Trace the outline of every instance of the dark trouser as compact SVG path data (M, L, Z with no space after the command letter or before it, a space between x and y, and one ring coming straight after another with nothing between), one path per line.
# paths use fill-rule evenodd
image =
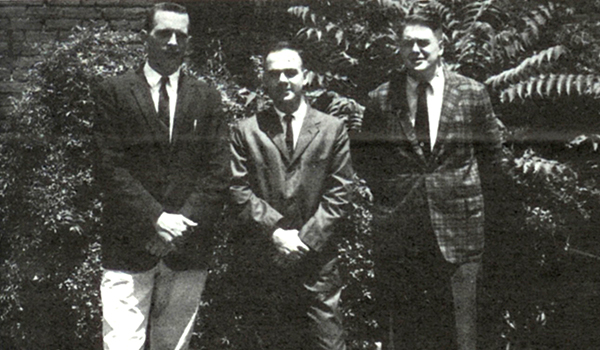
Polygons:
M249 293L239 297L242 328L242 332L246 334L247 344L244 344L247 349L289 350L345 350L345 335L342 323L342 316L339 304L342 286L337 265L337 259L332 259L321 264L313 264L317 254L309 254L301 263L285 268L277 267L268 257L263 261L246 264L245 272L239 274L238 284Z
M377 269L382 288L381 295L383 303L382 307L390 312L384 313L386 319L381 323L389 326L388 331L387 348L396 350L405 349L448 349L475 350L477 337L476 326L476 281L481 265L480 261L461 264L452 264L447 262L442 255L426 214L422 211L413 211L410 220L383 220L379 223L378 232L389 235L378 251Z

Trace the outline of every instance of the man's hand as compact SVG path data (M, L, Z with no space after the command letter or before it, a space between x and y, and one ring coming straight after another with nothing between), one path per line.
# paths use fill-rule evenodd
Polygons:
M167 242L163 239L157 235L154 235L151 239L146 245L146 250L151 253L151 254L162 258L168 254L172 251L176 249L175 245L173 243Z
M299 230L285 230L280 228L275 230L272 236L272 239L278 251L288 258L296 260L302 257L309 251L309 247L299 238Z
M189 227L197 226L197 223L191 220L180 214L171 214L163 212L160 216L155 224L155 227L159 236L166 242L172 242L173 238L181 237Z

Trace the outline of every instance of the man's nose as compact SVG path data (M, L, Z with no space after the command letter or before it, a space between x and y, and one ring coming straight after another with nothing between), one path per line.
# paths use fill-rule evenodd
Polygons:
M279 76L279 82L288 82L288 79L285 73L286 72L281 72Z
M412 46L412 52L420 52L420 48L417 42L414 42Z
M172 33L172 34L167 44L167 45L171 45L176 46L178 45L177 38L175 33Z

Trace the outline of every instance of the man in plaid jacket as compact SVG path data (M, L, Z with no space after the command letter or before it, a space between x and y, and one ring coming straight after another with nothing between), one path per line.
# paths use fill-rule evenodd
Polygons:
M383 285L382 299L389 303L383 310L391 310L388 348L405 349L476 349L476 280L480 269L484 243L484 202L480 178L480 168L499 162L501 151L501 124L494 115L488 94L482 84L450 71L442 64L443 44L439 21L420 15L408 16L402 32L400 53L406 67L370 93L371 103L365 114L362 131L352 139L353 153L359 174L367 180L375 198L374 223L376 231L378 279Z

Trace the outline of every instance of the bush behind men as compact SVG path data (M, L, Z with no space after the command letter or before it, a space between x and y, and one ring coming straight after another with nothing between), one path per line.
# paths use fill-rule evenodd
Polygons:
M158 3L151 12L146 40L148 59L144 68L104 83L100 103L103 112L96 128L103 157L99 170L106 196L102 293L105 349L142 349L146 340L146 328L150 322L149 344L151 349L187 349L204 284L213 223L222 207L223 180L219 136L219 96L216 91L188 77L180 70L188 38L189 17L182 6ZM363 129L354 146L360 169L375 193L379 283L385 285L386 310L392 310L392 337L385 347L417 349L429 346L426 337L441 338L432 348L475 349L475 289L483 248L483 200L476 156L496 161L501 142L498 124L483 86L442 67L443 47L439 24L426 17L409 17L402 31L401 55L406 68L372 93L373 102L367 110ZM244 226L238 227L239 283L254 289L238 298L245 307L242 320L255 336L250 348L346 349L339 302L342 288L332 237L336 224L343 217L352 175L348 135L342 121L312 109L303 97L304 67L298 50L283 42L271 48L266 55L264 83L275 107L234 125L231 140L231 196ZM429 332L425 337L415 336L424 322ZM128 318L129 310L136 310L136 316Z

